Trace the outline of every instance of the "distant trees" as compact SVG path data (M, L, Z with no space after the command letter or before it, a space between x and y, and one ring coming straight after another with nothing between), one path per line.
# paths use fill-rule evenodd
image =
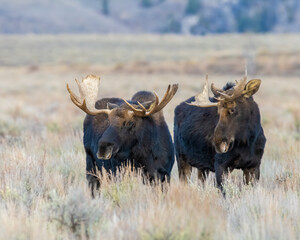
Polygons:
M210 1L206 0L187 0L185 11L185 15L194 15L198 17L198 21L190 30L192 34L220 33L227 32L268 32L273 31L278 24L280 24L282 30L284 26L290 24L297 19L295 16L300 15L300 0L225 0L227 1L219 0Z
M168 22L167 22L165 27L162 32L165 33L181 33L181 22L179 20L175 19L173 15L170 15L168 18Z
M141 0L141 4L142 6L148 8L146 7L151 7L153 5L153 1L151 0Z
M80 2L85 6L91 8L99 13L103 14L104 15L109 15L110 11L109 4L110 0L76 0Z
M263 1L259 0L238 0L236 4L232 7L232 12L234 16L236 24L236 30L239 32L267 32L272 30L277 21L277 11L276 13L277 6L280 0L267 0Z
M200 8L200 0L188 0L185 11L187 15L190 15L198 13L198 12Z
M141 6L145 8L148 8L160 3L164 2L166 0L140 0L141 2Z
M189 33L197 35L199 34L237 32L243 33L246 32L253 32L258 33L262 32L283 31L291 31L300 32L300 0L179 0L131 0L130 4L131 8L121 10L127 12L129 17L138 21L143 21L143 15L138 12L144 13L153 8L154 10L150 10L146 21L151 21L151 14L154 14L153 17L160 15L161 22L157 23L157 19L151 23L154 26L151 31L165 32L170 33ZM111 12L110 0L77 0L101 14L108 16ZM113 5L116 7L115 12L119 12L118 5ZM126 5L121 4L122 8L126 8ZM125 0L117 0L120 1L127 1Z
M232 23L230 23L230 14L228 14L228 11L224 11L225 7L222 9L223 8L213 7L207 7L206 6L205 11L201 11L198 15L198 20L197 24L193 26L190 30L192 34L199 35L203 35L207 33L221 33L230 32L232 28Z
M109 15L109 0L102 0L102 13L105 15Z

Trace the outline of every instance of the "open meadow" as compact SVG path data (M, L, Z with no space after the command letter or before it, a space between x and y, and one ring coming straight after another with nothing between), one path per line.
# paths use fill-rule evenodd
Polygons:
M169 36L125 36L119 35L91 36L39 36L29 35L25 36L0 36L0 239L179 239L300 239L300 35L228 35L197 37ZM160 188L142 184L141 177L126 170L111 181L105 178L100 193L95 199L91 198L85 177L85 154L82 142L82 125L85 114L73 105L65 87L67 82L77 91L74 80L92 74L101 76L99 97L115 96L129 99L138 90L156 91L161 98L170 83L179 83L179 91L163 111L171 132L173 127L174 108L181 102L201 91L207 73L210 81L221 87L227 82L242 78L247 62L249 78L262 78L261 88L254 97L260 107L267 143L261 166L261 180L253 187L242 185L242 171L236 170L231 174L226 184L227 197L223 198L214 185L214 174L210 174L208 181L203 185L198 182L194 172L187 186L179 181L176 161L173 168L171 184L164 193Z

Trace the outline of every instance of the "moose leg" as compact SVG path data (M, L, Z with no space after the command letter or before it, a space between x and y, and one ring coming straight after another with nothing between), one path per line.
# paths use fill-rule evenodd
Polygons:
M100 188L100 184L99 180L96 175L97 173L96 169L97 169L94 163L93 157L88 153L86 153L86 178L88 182L88 184L91 190L91 194L94 199L95 195L95 190L97 190Z
M185 157L181 155L177 161L178 165L179 176L180 180L185 181L183 182L187 182L188 178L192 177L191 176L192 170L192 166L185 161Z
M243 171L244 179L244 183L248 185L251 183L252 184L256 181L258 181L260 177L260 171L259 167L255 167L257 168L244 169Z
M225 194L223 186L223 180L228 174L228 168L223 165L219 164L216 162L215 161L214 168L215 166L215 171L217 186L221 191L223 194L224 196Z
M92 176L88 173L87 172L87 177L86 175L88 183L91 190L91 194L94 199L95 196L95 190L98 190L100 187L100 183L98 179L96 177Z
M209 174L209 170L202 169L198 168L198 180L199 180L203 183L204 183Z

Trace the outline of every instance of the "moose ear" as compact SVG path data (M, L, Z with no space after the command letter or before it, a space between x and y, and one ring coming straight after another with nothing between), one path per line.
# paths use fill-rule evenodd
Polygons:
M246 98L248 98L255 94L258 90L260 86L261 82L261 80L259 79L253 79L249 81L246 85L244 90L243 91L243 96Z
M115 108L119 107L119 105L113 103L109 103L108 101L107 106L107 107L110 111L111 110Z

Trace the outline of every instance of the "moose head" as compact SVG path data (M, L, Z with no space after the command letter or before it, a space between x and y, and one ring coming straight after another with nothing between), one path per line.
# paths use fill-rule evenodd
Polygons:
M214 94L214 98L209 98L208 87L208 78L206 75L206 82L202 93L195 96L195 101L188 104L200 107L217 107L219 118L213 134L212 142L215 147L215 151L218 153L225 153L230 150L233 145L235 140L238 138L242 139L247 132L248 124L253 116L252 115L253 98L252 97L259 89L261 81L260 79L253 79L247 82L247 78L246 76L242 79L234 84L227 84L227 87L223 89L219 89L214 86L214 84L211 85L211 90Z
M76 80L80 93L80 97L75 95L71 90L67 84L67 86L72 102L83 111L88 114L94 116L103 114L107 115L107 118L101 118L101 120L108 121L108 125L98 143L98 149L97 156L99 159L108 160L118 153L122 154L128 157L128 154L133 146L138 142L141 135L146 127L145 126L150 117L159 112L169 103L177 91L178 87L178 84L169 85L167 90L161 102L156 94L156 93L151 94L151 101L140 102L138 101L128 101L124 99L122 104L107 103L107 108L103 109L96 109L95 105L98 93L100 82L100 78L93 75L89 75L81 81ZM99 121L100 119L94 119L94 121Z

